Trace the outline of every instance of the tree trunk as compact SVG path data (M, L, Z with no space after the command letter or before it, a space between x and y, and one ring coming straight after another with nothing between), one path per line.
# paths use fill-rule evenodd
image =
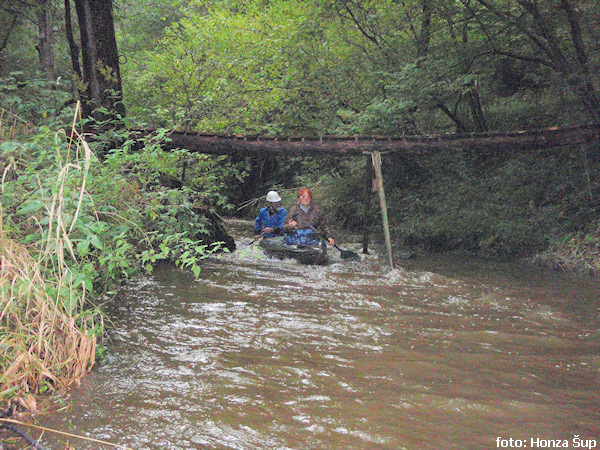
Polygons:
M119 65L119 60L112 13L113 5L112 0L75 0L75 4L80 28L83 74L83 87L81 91L82 105L82 110L85 117L92 117L99 121L116 120L119 124L125 115L125 108L122 101L122 82ZM113 122L109 127L115 127Z
M82 76L79 55L79 47L74 38L72 21L70 0L64 0L64 7L65 29L67 41L68 42L73 72L72 79L73 77L73 92L74 98L79 98L79 91L78 86L80 86L82 82Z
M489 131L485 118L485 115L482 108L479 93L474 87L466 93L468 103L472 113L473 119L474 128L476 132L485 132Z
M378 151L392 153L424 153L435 150L446 150L463 151L467 150L491 152L514 151L530 151L534 148L550 148L564 146L586 145L600 142L600 124L573 127L520 130L504 132L468 133L416 136L386 137L316 137L312 138L294 137L252 137L219 135L194 132L174 131L168 134L169 141L161 144L163 150L171 151L184 148L192 152L249 156L258 154L285 155L285 157L328 155L345 157ZM155 129L136 129L128 137L137 142L156 133Z
M46 79L51 83L56 81L54 52L52 47L53 39L51 5L51 0L38 0L39 6L37 13L38 30L39 32L38 43L36 47L39 57L40 69Z
M439 109L451 119L455 123L457 133L463 133L468 131L468 127L461 121L457 114L452 112L443 102L439 101L436 106Z
M417 59L424 58L428 55L431 38L431 22L433 7L431 0L422 0L422 6L421 29L417 38Z
M561 7L565 12L569 25L570 32L575 54L576 54L582 76L582 79L579 88L583 100L591 115L595 121L600 121L600 96L591 82L592 76L589 65L589 61L583 38L583 34L578 16L576 11L572 4L567 0L561 0Z

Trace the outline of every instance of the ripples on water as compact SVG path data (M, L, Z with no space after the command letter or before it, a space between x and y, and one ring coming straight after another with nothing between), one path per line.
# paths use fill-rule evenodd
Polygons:
M368 256L360 263L335 262L327 266L312 267L265 258L259 247L240 244L237 252L207 261L199 279L171 267L158 267L154 275L131 283L109 312L115 326L110 335L107 358L72 395L72 407L47 425L138 449L233 448L237 449L396 448L496 448L496 438L531 439L571 439L575 436L600 441L599 347L597 285L578 287L568 292L554 289L550 278L540 277L540 286L491 270L453 274L448 270L426 269L413 262L407 269L388 270L376 256ZM98 444L70 441L79 448L99 448ZM578 308L572 306L571 297L577 298Z

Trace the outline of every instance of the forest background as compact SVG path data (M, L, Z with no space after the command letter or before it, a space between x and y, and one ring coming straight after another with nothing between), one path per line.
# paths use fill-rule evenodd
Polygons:
M279 189L286 205L294 204L297 187L310 186L337 230L359 231L363 216L363 158L244 156L218 157L160 149L172 129L232 135L291 136L397 136L520 130L600 123L600 4L594 0L102 0L7 0L0 1L0 166L2 174L1 216L3 325L0 361L3 373L1 395L33 409L35 393L59 390L75 382L93 364L103 327L101 311L89 302L111 294L118 282L153 267L158 260L169 260L200 273L200 260L214 251L234 247L223 238L216 215L254 218L267 189ZM526 258L558 268L597 273L600 269L598 214L600 157L598 140L588 144L547 149L457 150L385 154L383 169L394 245L428 251L469 251L487 257ZM110 87L99 87L110 106L85 104L86 82L81 23L73 19L84 5L109 14L95 19L114 35L119 61L94 66ZM64 321L48 327L48 341L32 356L35 337L16 339L42 315L44 301L58 305ZM131 127L159 129L141 145L128 137ZM76 340L56 345L67 324L75 323ZM373 233L381 228L377 204L369 212ZM103 134L90 139L80 130L92 128ZM75 364L69 356L75 348L82 354ZM51 362L50 348L61 349Z

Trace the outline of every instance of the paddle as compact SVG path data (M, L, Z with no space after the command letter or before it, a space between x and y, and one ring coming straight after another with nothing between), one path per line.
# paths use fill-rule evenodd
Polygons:
M265 233L262 233L254 239L249 243L247 245L249 246L253 244L257 241L265 237Z
M347 260L360 261L361 257L356 253L352 251L348 250L344 250L340 248L337 244L333 244L335 248L340 251L340 255L342 259Z
M341 248L336 244L332 245L338 250L340 251L340 255L342 259L346 260L359 261L361 260L361 258L358 254L354 252L349 250L345 250ZM329 239L322 233L316 230L314 227L310 226L310 228L325 240Z

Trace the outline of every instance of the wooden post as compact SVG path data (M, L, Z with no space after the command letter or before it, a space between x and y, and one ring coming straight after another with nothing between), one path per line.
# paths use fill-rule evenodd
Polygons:
M392 268L396 268L393 256L387 212L387 208L383 183L383 179L381 169L381 157L379 152L376 151L372 153L372 158L380 201L381 210L385 243L389 261Z
M362 222L363 236L362 242L363 246L362 251L363 254L369 254L368 250L369 240L369 232L371 220L370 215L371 196L373 188L373 171L372 156L367 153L365 160L364 183L364 197L365 201L364 206L364 214Z

